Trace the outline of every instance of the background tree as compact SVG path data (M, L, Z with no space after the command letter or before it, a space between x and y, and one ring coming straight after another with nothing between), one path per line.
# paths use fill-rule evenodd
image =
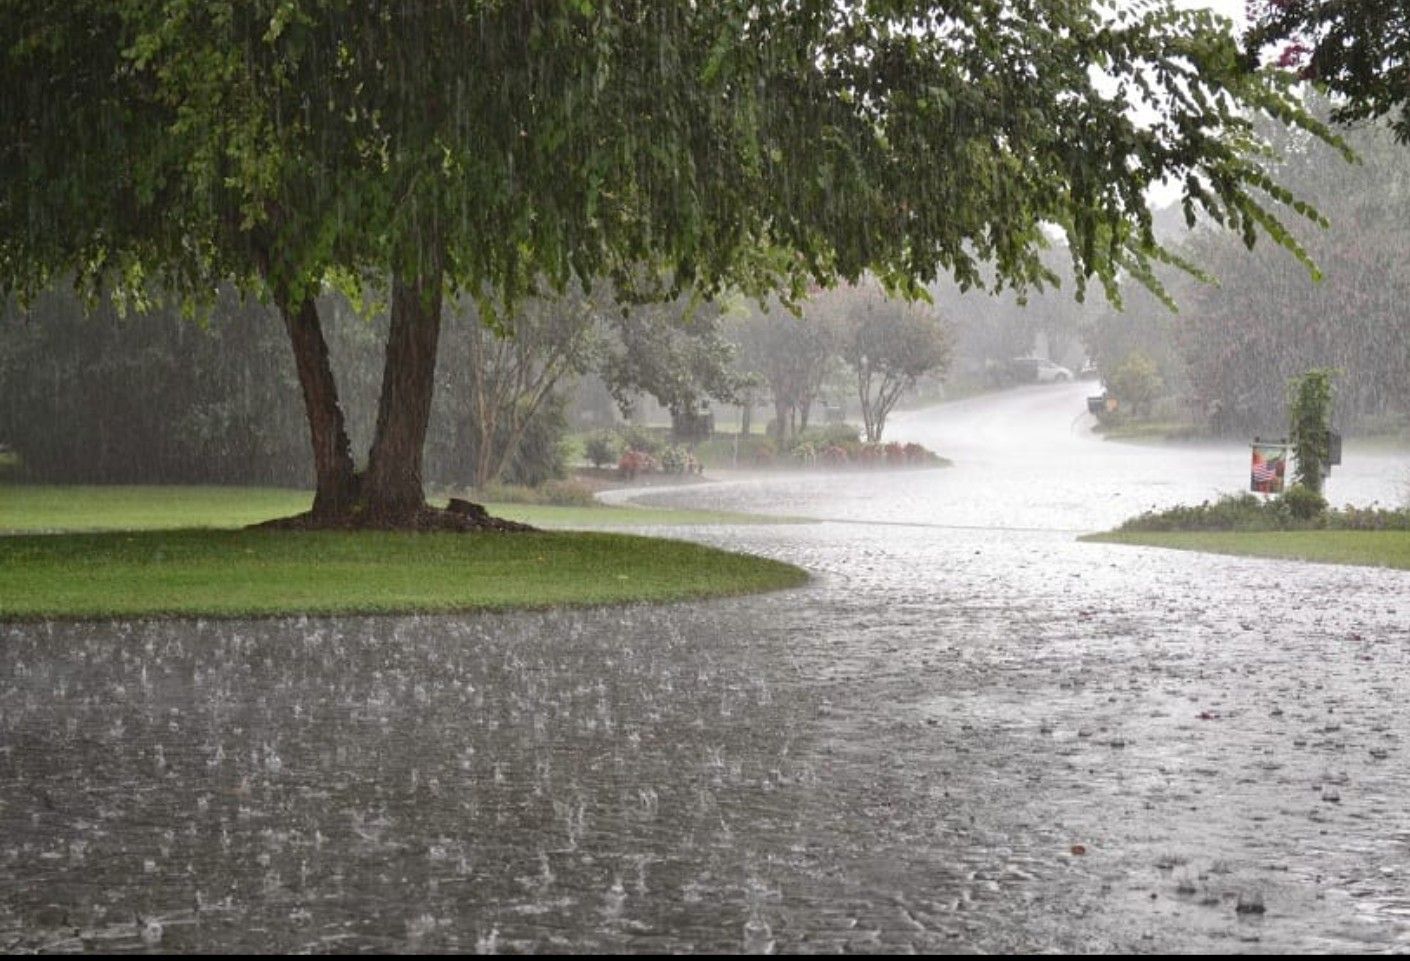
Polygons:
M943 280L929 287L932 303L951 326L954 378L961 387L1003 386L1005 365L1012 358L1031 355L1040 350L1057 363L1077 369L1083 361L1083 336L1086 323L1106 304L1102 298L1088 298L1079 303L1066 290L1052 288L1020 294L1009 290L990 297L981 291L963 290L952 281ZM1043 259L1057 275L1072 256L1061 244L1046 252ZM1137 303L1152 295L1139 286L1122 296Z
M1381 117L1400 111L1389 123L1400 143L1410 143L1410 18L1403 0L1245 0L1249 26L1244 41L1251 60L1269 53L1278 66L1296 70L1299 74L1348 99L1335 109L1334 119L1342 123Z
M890 299L874 283L843 288L826 295L826 312L833 317L841 357L853 373L867 442L880 442L887 418L903 394L914 386L918 377L944 369L950 361L950 336L938 313L927 305Z
M834 329L811 311L795 314L778 303L766 306L746 305L733 321L731 331L739 350L740 366L745 375L767 387L774 407L773 432L780 449L787 449L790 441L808 426L812 406L837 358L837 343Z
M673 414L695 410L700 402L710 398L733 403L741 381L733 366L734 348L723 335L721 305L692 295L681 295L669 301L607 308L600 315L602 354L597 370L622 412L630 411L639 395L648 394ZM608 300L612 298L611 288L606 289Z
M556 297L526 299L515 306L512 327L508 332L489 328L472 304L463 301L455 308L471 316L464 335L469 346L465 392L451 391L450 397L465 396L460 418L471 442L471 484L479 489L498 479L536 418L553 409L552 400L568 378L590 369L597 349L597 308L579 285Z
M1219 282L1214 285L1189 284L1177 290L1183 309L1170 322L1192 395L1203 407L1217 413L1216 429L1226 432L1269 434L1281 429L1285 414L1284 384L1309 368L1331 367L1344 370L1337 407L1347 426L1374 426L1410 412L1410 315L1402 306L1410 300L1410 265L1403 254L1410 242L1410 169L1391 132L1380 122L1347 133L1362 162L1348 167L1331 149L1268 129L1268 135L1281 138L1284 158L1276 174L1328 215L1330 228L1308 233L1306 246L1321 268L1322 281L1309 285L1301 270L1264 250L1248 251L1226 235L1205 229L1190 238L1185 254L1208 266Z

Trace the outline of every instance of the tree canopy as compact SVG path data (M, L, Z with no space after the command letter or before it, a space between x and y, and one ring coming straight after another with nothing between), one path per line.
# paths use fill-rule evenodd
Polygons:
M1278 66L1295 69L1302 77L1313 80L1348 99L1333 115L1339 121L1346 122L1395 114L1390 123L1400 143L1410 143L1410 7L1402 0L1248 0L1249 27L1244 42L1252 59L1271 51Z
M840 355L855 378L856 392L863 418L865 438L870 442L881 441L887 418L905 391L912 389L919 377L946 369L950 359L950 334L937 312L926 305L888 299L870 283L836 290L825 313L830 314L838 332Z
M1272 74L1249 70L1226 21L1159 2L1130 9L1100 0L951 0L945 3L715 2L252 0L79 0L63 5L16 0L0 10L0 106L13 133L0 148L0 290L30 294L64 273L208 297L215 279L231 276L277 301L295 346L320 471L352 472L313 298L329 275L388 288L392 310L381 404L365 477L335 500L398 524L424 508L420 472L443 293L458 290L511 304L538 285L606 277L634 297L739 287L757 294L857 279L867 271L908 292L947 273L961 284L1025 287L1058 279L1040 257L1052 225L1065 233L1079 292L1092 277L1111 290L1123 274L1154 281L1150 265L1168 258L1151 234L1146 190L1166 180L1180 185L1188 218L1201 213L1252 242L1260 230L1301 253L1274 213L1280 204L1314 215L1266 174L1251 117L1259 112L1327 136ZM666 277L665 289L638 289L640 278Z

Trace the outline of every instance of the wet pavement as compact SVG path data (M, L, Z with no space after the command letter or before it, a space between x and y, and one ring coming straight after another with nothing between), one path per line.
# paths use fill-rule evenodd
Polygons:
M1138 448L1093 440L1080 417L1082 385L1034 389L903 415L892 429L955 458L951 470L758 479L652 494L647 499L833 518L823 524L679 529L678 535L798 562L817 574L803 590L707 604L494 616L0 627L0 950L530 950L893 951L897 950L1378 951L1410 946L1410 573L1077 543L1073 532L1105 527L1146 506L1199 499L1242 483L1247 448ZM1333 500L1394 502L1410 470L1406 457L1350 457L1329 490Z

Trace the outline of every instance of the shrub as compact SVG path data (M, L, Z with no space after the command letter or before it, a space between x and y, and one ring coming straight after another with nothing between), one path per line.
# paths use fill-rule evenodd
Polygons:
M1354 530L1390 530L1403 531L1410 530L1410 507L1395 510L1380 508L1373 506L1361 508L1348 505L1340 509L1328 512L1326 516L1327 526L1337 529Z
M618 460L622 452L623 444L621 438L615 432L604 430L599 430L590 435L586 441L584 450L587 459L594 467L601 468Z
M707 441L702 442L696 446L695 453L699 460L708 466L728 468L732 466L734 461L734 437L730 436L716 436Z
M793 447L791 454L794 460L800 463L810 465L816 462L818 455L817 447L810 441L803 441Z
M825 448L821 453L820 457L823 463L829 466L844 466L851 462L851 458L846 448L838 444L834 444Z
M1106 381L1111 394L1116 397L1121 407L1132 416L1148 415L1163 386L1157 365L1141 351L1133 351L1125 360L1108 374Z
M658 469L658 462L648 453L634 449L628 449L621 457L618 464L618 470L628 479L633 479L639 474L650 473Z
M640 426L632 426L623 431L622 438L627 450L640 452L650 455L656 455L664 445L662 438L648 429Z
M812 443L816 449L821 450L834 445L840 446L848 444L854 444L859 441L860 431L857 426L844 423L833 423L821 426L811 427L799 434L798 441Z
M1299 484L1289 487L1280 499L1293 518L1304 521L1318 517L1326 512L1328 505L1326 499L1318 491Z
M564 441L567 433L566 399L555 394L527 422L518 442L501 471L500 477L505 483L534 487L566 476L568 467Z
M759 467L771 466L775 462L777 455L777 447L772 438L767 436L752 435L740 438L739 445L739 463Z
M1165 531L1188 530L1216 531L1273 529L1277 526L1258 497L1250 493L1221 495L1214 503L1206 501L1196 506L1179 506L1162 511L1148 511L1123 523L1119 529L1137 531Z
M907 443L904 448L905 461L908 465L917 466L926 466L939 463L942 459L937 455L920 444L914 443Z
M1410 530L1410 510L1392 510L1376 507L1346 507L1329 511L1322 496L1296 485L1282 496L1264 501L1251 493L1227 494L1212 503L1207 501L1197 506L1180 506L1161 511L1148 511L1123 523L1119 529L1130 531L1256 531L1325 529L1344 530Z
M684 448L678 445L668 445L662 451L660 457L660 468L663 473L672 474L679 474L684 473L689 454Z

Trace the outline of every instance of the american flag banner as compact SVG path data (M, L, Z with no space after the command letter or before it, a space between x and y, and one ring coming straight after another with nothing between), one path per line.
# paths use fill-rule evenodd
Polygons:
M1284 485L1289 448L1286 444L1253 443L1252 451L1251 489L1255 492L1267 494L1282 493Z

